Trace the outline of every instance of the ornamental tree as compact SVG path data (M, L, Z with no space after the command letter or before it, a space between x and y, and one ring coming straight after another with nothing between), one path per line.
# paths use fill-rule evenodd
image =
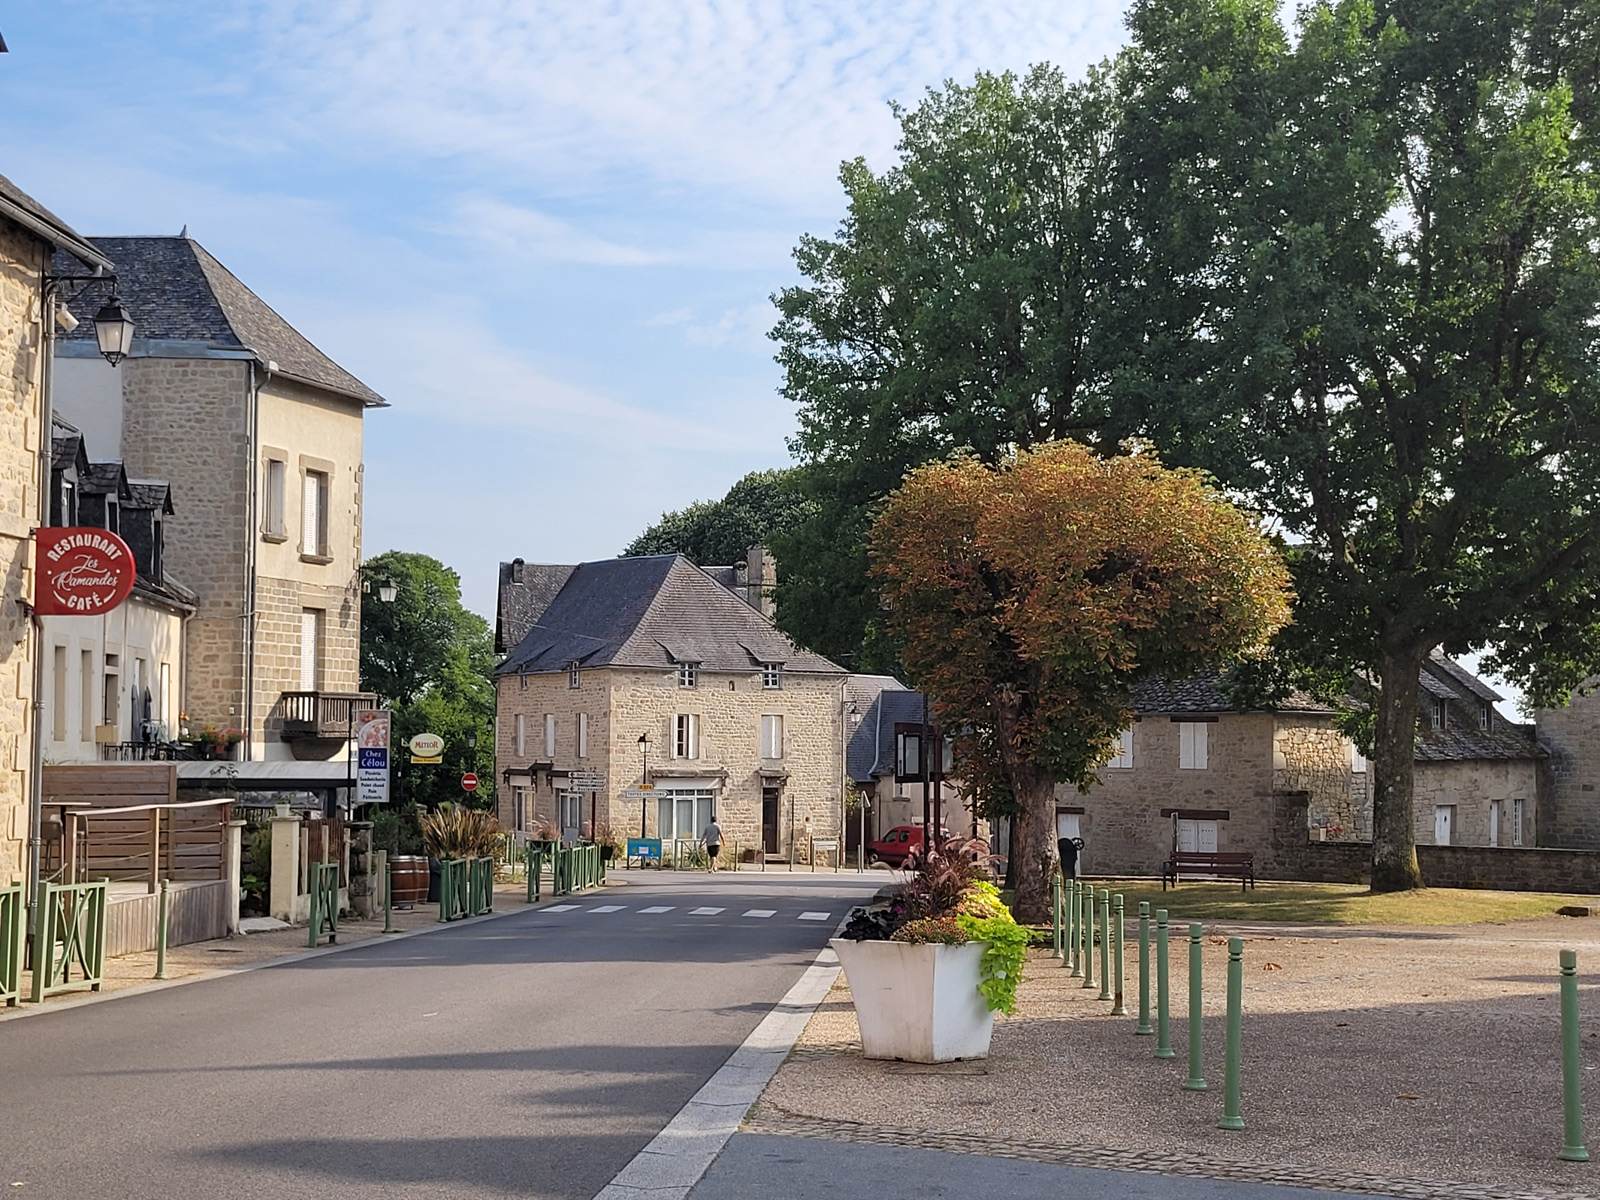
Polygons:
M920 467L890 496L871 531L872 568L907 670L956 737L973 785L1006 787L1017 804L1011 845L1017 909L1024 920L1046 920L1057 859L1053 819L1058 781L1086 790L1132 719L1130 688L1149 675L1177 676L1258 653L1288 619L1290 598L1285 564L1254 522L1193 471L1167 469L1149 452L1101 458L1082 445L1061 440L1007 457L992 467L969 455Z

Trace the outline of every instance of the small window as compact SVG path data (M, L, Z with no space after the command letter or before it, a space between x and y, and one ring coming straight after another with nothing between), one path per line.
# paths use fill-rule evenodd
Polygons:
M1513 799L1512 804L1512 844L1519 847L1525 845L1525 799Z
M695 714L677 714L674 719L673 757L683 759L697 759L699 755L699 716Z
M553 760L555 752L556 724L555 714L544 714L544 754L547 759Z
M921 736L914 734L900 734L897 738L897 775L902 778L916 777L921 775Z
M269 459L266 465L263 534L269 537L284 537L286 533L286 481L287 465L285 461L277 459Z
M1487 703L1480 704L1479 719L1480 730L1488 730L1491 728L1492 718L1492 706Z
M777 663L764 663L761 669L761 679L763 690L778 690L782 688L782 665Z
M581 683L580 664L575 661L569 664L569 689L580 689Z
M779 715L762 715L761 720L760 745L760 757L764 759L780 759L784 757L783 738L783 717Z
M1200 770L1208 768L1208 722L1179 722L1179 768Z
M1446 701L1442 698L1434 698L1432 705L1431 725L1433 729L1442 730L1446 727L1447 709Z
M677 683L680 688L693 688L697 686L698 680L698 663L683 662L678 665L677 674Z
M588 756L588 713L579 713L577 719L577 757L585 760Z
M1351 770L1353 774L1365 774L1368 770L1369 761L1359 750L1353 742L1350 747L1351 761Z
M526 719L525 714L517 714L515 718L515 752L517 756L522 757L526 755Z
M303 483L302 524L301 554L310 557L327 557L329 543L328 530L329 478L325 472L306 470Z
M1107 769L1122 770L1133 769L1133 730L1129 728L1121 733L1118 753L1106 763Z

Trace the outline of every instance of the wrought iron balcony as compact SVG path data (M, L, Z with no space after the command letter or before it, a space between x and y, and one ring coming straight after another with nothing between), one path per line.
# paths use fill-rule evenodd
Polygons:
M353 710L377 707L377 695L370 693L338 693L315 691L293 691L281 693L282 719L280 738L286 741L301 739L346 739L352 731Z

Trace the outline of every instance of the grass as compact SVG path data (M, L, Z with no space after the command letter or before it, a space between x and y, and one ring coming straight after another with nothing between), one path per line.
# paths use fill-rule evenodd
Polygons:
M1238 883L1186 883L1165 892L1147 880L1095 880L1093 886L1124 895L1126 915L1136 917L1140 901L1150 901L1151 911L1166 907L1173 922L1192 920L1244 920L1337 925L1457 925L1552 916L1563 905L1600 903L1595 897L1537 893L1438 888L1376 895L1360 885L1262 882L1253 891L1241 892Z

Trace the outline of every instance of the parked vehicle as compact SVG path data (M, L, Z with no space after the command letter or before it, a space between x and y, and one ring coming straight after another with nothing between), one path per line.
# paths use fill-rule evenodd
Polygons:
M868 861L871 865L881 863L894 867L902 867L907 857L920 849L923 843L923 828L919 825L903 825L892 828L882 838L867 843ZM944 836L949 836L949 830L943 830Z

